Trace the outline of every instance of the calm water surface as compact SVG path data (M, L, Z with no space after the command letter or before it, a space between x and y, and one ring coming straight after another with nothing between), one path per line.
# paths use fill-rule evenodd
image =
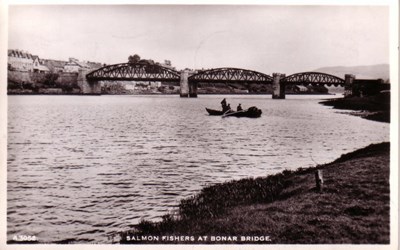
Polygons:
M248 177L264 176L284 170L312 166L332 161L344 153L378 142L389 141L389 124L370 121L340 113L330 108L318 104L319 99L329 96L287 96L287 100L272 100L270 96L202 96L188 99L175 96L9 96L8 131L8 171L7 224L9 241L15 235L33 235L43 242L53 242L70 239L74 242L109 243L106 235L128 229L142 219L158 220L162 215L175 208L180 199L190 196L205 186L230 180ZM262 109L264 115L257 119L231 117L227 118L208 116L204 107L219 109L223 97L235 108L239 102L243 107L256 106Z

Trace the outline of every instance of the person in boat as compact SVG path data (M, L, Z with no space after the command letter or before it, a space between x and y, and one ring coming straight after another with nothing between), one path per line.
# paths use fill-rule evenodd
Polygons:
M226 99L224 98L221 102L222 107L222 111L225 112L228 110L227 103L226 104Z
M222 107L226 106L227 102L226 104L226 99L224 98L221 102Z
M222 111L225 113L232 112L231 108L229 103L228 103L225 109L225 110Z
M242 111L243 110L240 103L239 104L237 107L237 111Z

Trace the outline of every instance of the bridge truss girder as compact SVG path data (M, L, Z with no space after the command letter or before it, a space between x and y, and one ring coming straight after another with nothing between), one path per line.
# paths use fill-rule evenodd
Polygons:
M174 70L156 64L140 63L131 64L129 63L123 63L121 64L116 64L103 67L96 70L86 75L87 80L92 81L112 80L127 81L149 81L180 82L180 73Z
M298 73L290 75L282 79L281 81L287 85L291 84L302 85L310 85L310 84L314 86L317 85L338 86L344 86L345 82L346 81L340 78L329 74L317 72L301 72L303 73Z
M188 78L190 82L198 82L219 83L263 83L272 84L272 77L268 75L258 72L249 70L234 68L217 68L215 69L207 70L198 72L198 73L193 75Z

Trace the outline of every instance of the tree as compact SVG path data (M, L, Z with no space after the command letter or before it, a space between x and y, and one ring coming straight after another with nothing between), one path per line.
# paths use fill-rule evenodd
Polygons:
M164 64L167 66L171 66L172 65L170 60L164 60Z
M56 73L51 72L46 74L44 79L43 84L49 87L55 87L56 85L56 80L58 79L59 75Z
M132 55L134 56L130 55L128 58L128 63L132 64L137 63L140 61L140 56L137 54Z

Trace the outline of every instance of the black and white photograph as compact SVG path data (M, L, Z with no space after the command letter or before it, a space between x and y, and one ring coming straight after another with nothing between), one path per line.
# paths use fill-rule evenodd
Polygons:
M389 0L381 4L276 4L235 2L220 4L200 3L92 3L22 4L2 3L2 100L1 161L2 202L2 249L51 249L67 245L72 246L147 247L187 247L191 246L260 248L264 247L318 245L335 247L356 246L395 249L398 245L398 27L392 20L398 20L398 2Z

